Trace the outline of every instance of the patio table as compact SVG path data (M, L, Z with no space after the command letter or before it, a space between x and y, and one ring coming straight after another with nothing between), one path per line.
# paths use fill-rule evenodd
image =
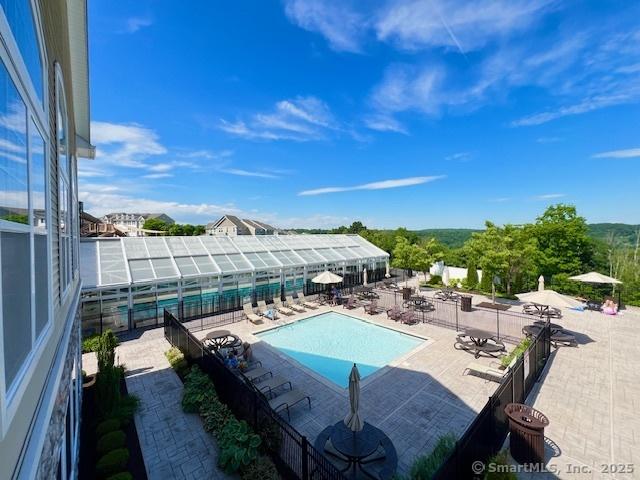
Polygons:
M374 454L385 437L385 435L381 430L366 422L365 422L362 430L358 432L351 431L342 420L334 424L329 438L335 450L346 458L347 462L347 467L341 471L346 472L351 470L351 477L355 479L359 469L365 475L371 478L377 478L362 468L367 462L367 458ZM380 460L379 456L374 460Z
M552 333L561 332L564 330L564 327L558 324L553 323L549 323L550 328ZM536 321L535 320L534 325L539 327L542 328L548 323L544 321Z
M487 342L489 340L493 338L494 334L485 330L471 328L464 331L464 335L469 337L473 343L479 346L484 346Z
M207 333L205 337L205 341L210 342L215 349L226 348L237 348L241 346L242 342L239 337L238 337L227 330L218 330Z

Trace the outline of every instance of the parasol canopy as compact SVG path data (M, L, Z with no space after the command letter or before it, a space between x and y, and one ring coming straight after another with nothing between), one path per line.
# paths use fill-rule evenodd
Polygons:
M569 277L569 279L585 283L602 284L622 284L622 282L612 277L607 276L594 271L588 273L575 276Z
M543 290L541 291L536 291L515 295L522 301L534 303L561 308L574 308L582 305L582 303L572 298L552 290Z
M340 276L328 271L326 271L314 277L311 281L314 283L327 285L341 283L344 279Z

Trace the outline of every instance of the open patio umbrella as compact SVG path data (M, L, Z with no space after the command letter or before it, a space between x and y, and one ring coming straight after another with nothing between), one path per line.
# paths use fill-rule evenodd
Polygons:
M611 284L613 285L618 284L622 284L622 282L612 277L607 276L594 271L588 273L569 277L569 279L585 283L602 284Z
M515 295L522 301L529 302L561 308L573 308L582 305L581 302L552 290L544 290L540 291L535 291Z
M355 363L354 362L349 378L349 389L350 413L345 417L344 422L347 427L354 433L362 430L364 423L360 417L359 410L360 384L360 375Z
M544 276L542 275L540 275L538 281L538 291L544 291L545 289Z
M363 270L363 285L367 286L367 270L365 267Z
M315 277L311 280L313 283L327 285L340 283L344 280L342 277L329 271L325 271Z

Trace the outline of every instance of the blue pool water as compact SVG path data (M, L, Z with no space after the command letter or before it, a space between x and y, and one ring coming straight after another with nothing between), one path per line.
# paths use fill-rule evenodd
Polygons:
M312 317L256 335L277 349L293 358L303 365L342 387L347 387L349 374L353 364L357 363L360 374L363 379L423 343L423 339L371 324L342 314L331 312Z

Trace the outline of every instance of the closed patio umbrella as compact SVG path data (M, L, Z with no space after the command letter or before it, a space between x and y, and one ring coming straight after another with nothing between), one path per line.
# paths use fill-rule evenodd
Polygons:
M541 274L538 280L538 291L544 291L545 289L545 282L543 274L542 276Z
M341 283L343 279L342 277L331 272L326 271L314 277L311 281L314 282L312 283L327 285Z
M367 270L365 267L363 270L363 285L367 286Z
M347 427L354 433L362 430L364 423L360 417L359 412L360 382L360 375L355 363L354 362L349 378L349 389L350 413L345 417L344 422Z
M582 305L582 303L572 298L552 290L542 290L515 295L522 301L529 302L560 308L573 308Z

